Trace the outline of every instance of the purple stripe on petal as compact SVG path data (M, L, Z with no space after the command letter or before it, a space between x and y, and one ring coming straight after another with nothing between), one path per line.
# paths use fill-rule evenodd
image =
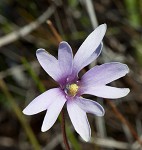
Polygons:
M66 100L65 96L61 93L58 97L55 97L57 98L53 100L54 102L50 105L44 118L44 120L42 126L41 131L44 132L50 129L53 125L57 119L66 101Z
M77 99L76 97L75 103L82 109L86 112L89 113L99 116L103 116L105 112L102 106L98 103L94 101L80 97L78 97Z
M24 114L29 115L33 115L43 111L47 109L48 109L49 105L53 103L59 96L60 94L61 96L61 90L58 88L53 88L55 89L51 89L43 93L34 99L23 111Z
M100 44L105 34L106 30L106 24L103 24L101 25L94 30L86 39L80 47L75 55L74 60L74 72L78 73L82 68L83 65L89 58L94 52Z
M62 77L65 78L69 75L70 75L72 71L73 59L73 55L72 50L69 44L68 43L63 41L63 43L62 41L59 45L58 54L58 58L61 71Z
M86 142L90 140L91 135L91 131L89 123L87 117L86 112L84 111L74 102L75 100L71 101L67 101L67 110L72 123L76 131Z
M82 76L81 81L81 86L85 87L89 86L88 87L96 86L95 87L100 85L104 85L109 83L126 75L129 71L128 67L127 66L127 65L121 63L115 62L111 62L113 63L106 63L102 65L98 66L96 66L91 69Z
M121 98L127 95L130 91L128 88L119 88L107 86L101 86L97 87L87 87L83 89L82 87L82 94L88 94L93 95L98 97L107 98L114 99Z
M43 49L38 49L36 53L37 58L40 64L43 68L54 80L58 82L60 79L61 81L62 76L61 75L59 66L58 61L56 58Z

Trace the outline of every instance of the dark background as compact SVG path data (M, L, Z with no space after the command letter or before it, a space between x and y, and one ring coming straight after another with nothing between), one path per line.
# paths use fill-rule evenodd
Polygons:
M125 119L129 121L129 123L138 134L134 137L128 128L125 122L123 122L106 101L99 98L92 97L90 98L96 100L103 105L106 111L105 116L101 118L88 115L92 131L92 137L91 141L87 143L81 140L77 133L75 132L67 114L65 116L67 124L66 126L70 132L67 136L70 142L70 148L78 150L80 149L85 150L129 149L139 149L139 145L136 139L137 135L141 138L142 132L142 127L141 123L142 115L142 34L142 0L91 0L57 0L32 0L28 1L20 0L1 0L0 3L0 150L23 150L40 149L34 147L33 142L36 146L36 141L30 142L28 137L32 135L32 131L35 136L29 139L36 139L43 150L60 150L64 149L64 145L61 131L60 122L57 120L53 127L48 131L43 134L40 130L45 112L32 116L26 116L21 113L24 108L31 100L44 91L57 86L57 85L43 70L39 65L36 58L35 53L38 48L42 47L55 56L57 55L58 47L58 42L46 22L47 19L50 19L57 30L65 41L69 43L75 53L84 40L93 30L98 24L106 23L108 27L107 32L103 40L105 47L101 55L95 63L100 64L107 62L117 61L128 65L130 69L130 73L126 76L111 84L112 86L121 87L127 87L131 89L129 95L121 99L111 100ZM30 24L34 22L37 26L36 27ZM86 72L90 67L85 67ZM97 22L94 20L96 16Z

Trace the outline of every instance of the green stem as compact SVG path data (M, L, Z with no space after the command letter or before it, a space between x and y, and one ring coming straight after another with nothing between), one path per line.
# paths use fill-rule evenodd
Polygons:
M41 92L43 92L47 89L45 87L39 79L35 72L31 67L26 59L27 58L22 57L21 60L23 64L28 71L32 78L36 84L38 88L40 91Z

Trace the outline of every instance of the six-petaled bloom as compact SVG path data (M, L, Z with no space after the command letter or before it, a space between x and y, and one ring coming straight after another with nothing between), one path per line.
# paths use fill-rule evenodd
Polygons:
M102 40L105 34L106 30L106 24L102 24L93 31L86 39L80 47L74 57L73 56L72 49L68 43L63 41L59 44L58 55L58 60L53 56L48 53L43 49L38 49L36 53L38 61L43 68L55 81L59 83L59 87L51 89L47 91L40 95L31 102L22 112L27 115L31 115L36 114L42 111L47 110L42 126L41 130L44 132L51 128L57 119L59 114L61 111L65 103L66 103L68 113L72 123L77 133L86 141L90 140L91 135L91 131L89 123L87 117L86 113L90 113L99 116L104 116L104 110L102 106L98 103L94 101L84 98L80 95L89 94L100 97L104 98L108 98L112 99L119 98L126 96L129 92L129 88L119 88L108 86L107 84L117 79L126 75L129 71L127 65L120 63L116 62L106 63L102 65L98 65L94 67L88 71L79 79L78 75L79 71L89 64L99 56L103 47Z

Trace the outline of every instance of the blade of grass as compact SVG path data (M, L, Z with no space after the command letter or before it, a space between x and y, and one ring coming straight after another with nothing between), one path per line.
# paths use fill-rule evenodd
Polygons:
M140 13L138 7L139 9L138 1L136 0L125 0L125 5L128 12L128 16L129 22L131 25L132 26L136 28L140 27L141 25L141 18Z
M25 118L24 115L23 115L21 110L18 106L13 97L9 91L5 82L3 82L5 81L1 79L0 82L0 87L3 92L5 95L12 109L16 115L18 119L25 131L27 135L27 136L29 139L34 149L35 150L41 150L40 146L31 128L28 123L27 123Z
M40 80L35 72L31 67L26 59L27 58L22 57L24 58L21 58L21 60L25 68L26 68L33 80L36 84L38 88L40 91L41 92L43 92L47 89L45 87Z

